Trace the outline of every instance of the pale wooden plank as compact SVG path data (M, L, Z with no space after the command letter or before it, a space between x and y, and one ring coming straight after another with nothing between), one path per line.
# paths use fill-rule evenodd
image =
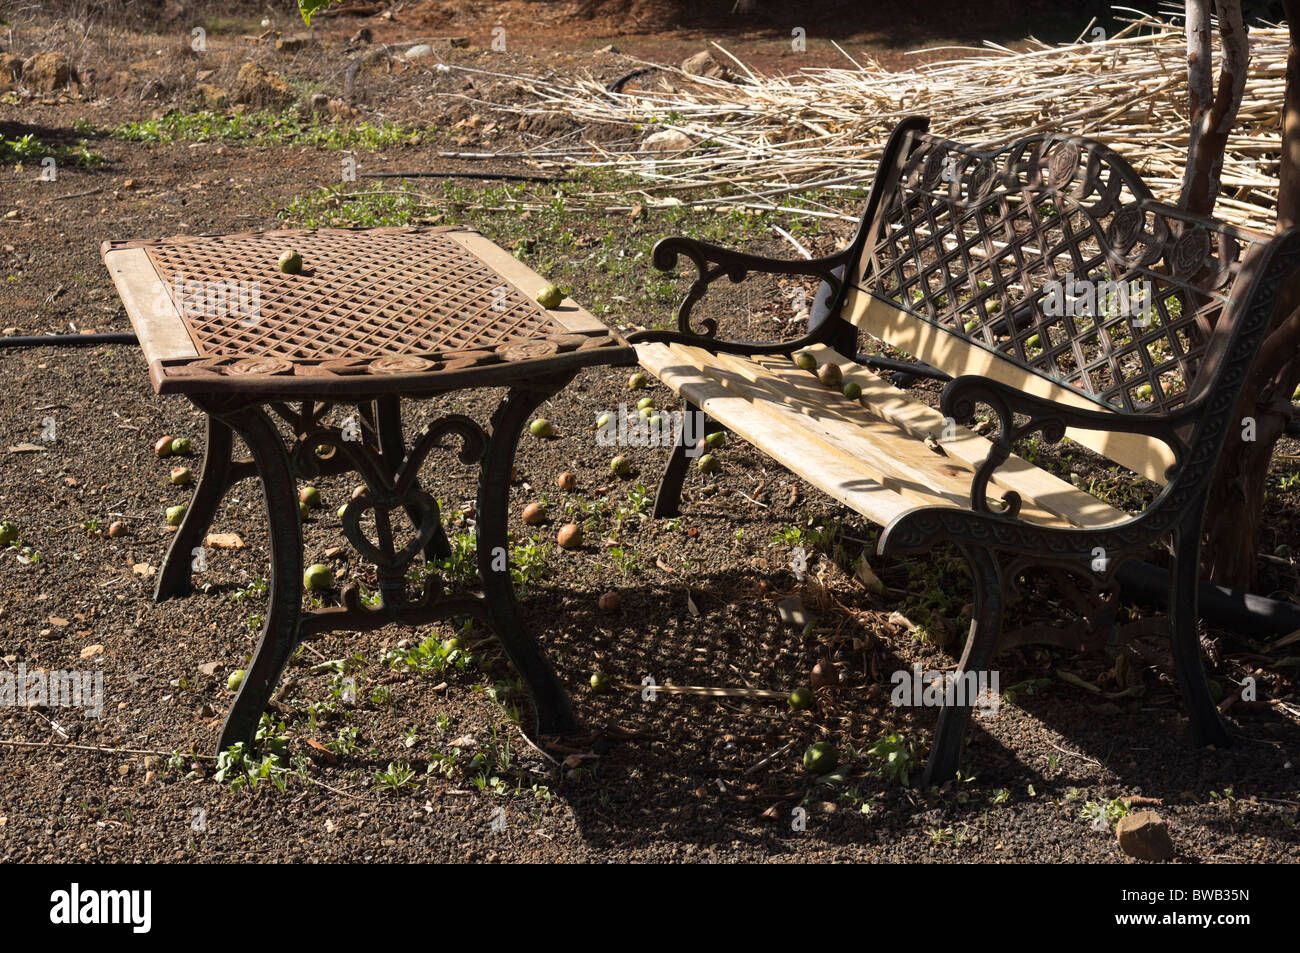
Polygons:
M459 243L512 284L529 300L535 301L538 292L550 283L512 255L476 231L461 230L447 232L443 235ZM558 307L546 310L550 317L563 328L572 333L609 333L609 328L570 298L566 296Z
M993 475L992 482L1004 490L1012 490L1079 527L1097 527L1129 519L1129 514L1098 499L1012 453ZM939 441L944 431L945 417L937 410L907 395L868 369L824 346L810 348L819 363L836 363L841 369L844 380L858 383L868 412L896 425L919 441L929 436ZM941 441L946 453L976 468L985 460L991 449L991 442L962 426L954 426L955 439ZM793 366L787 358L775 356L758 359L760 363Z
M712 355L692 349L725 371L744 377L802 417L805 425L831 446L856 460L882 484L906 494L927 505L952 505L968 509L974 467L965 461L938 453L894 424L872 415L867 409L818 383L813 375L787 362L784 367L772 368L745 358L722 354ZM1039 506L1032 498L1024 498L1020 518L1029 523L1062 527L1070 525L1069 521Z
M844 318L876 337L953 376L974 374L994 379L1033 395L1093 411L1106 412L1105 408L1068 388L1025 370L990 352L867 293L854 291L845 303ZM1110 433L1069 428L1065 433L1071 439L1158 483L1165 483L1165 471L1175 462L1172 450L1161 441L1138 434Z
M680 396L698 406L710 416L820 490L881 526L916 508L916 504L900 494L864 477L861 467L838 454L826 454L813 469L806 466L817 451L802 422L773 402L739 394L706 375L692 363L663 344L640 344L635 346L641 364Z
M125 248L108 252L104 260L135 331L146 359L151 363L161 360L195 358L198 353L181 316L166 287L143 248Z

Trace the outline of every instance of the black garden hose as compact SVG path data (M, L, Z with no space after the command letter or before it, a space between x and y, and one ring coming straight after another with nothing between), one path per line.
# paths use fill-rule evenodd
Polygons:
M51 346L57 347L84 346L103 344L123 344L138 345L139 341L136 335L130 332L102 332L104 333L74 334L22 335L16 336L0 337L0 349L11 348Z
M1198 590L1199 615L1210 625L1253 637L1283 635L1300 629L1300 605L1230 589L1202 581ZM1122 564L1115 572L1123 597L1138 604L1167 610L1169 598L1169 574L1167 570L1149 563L1133 561Z

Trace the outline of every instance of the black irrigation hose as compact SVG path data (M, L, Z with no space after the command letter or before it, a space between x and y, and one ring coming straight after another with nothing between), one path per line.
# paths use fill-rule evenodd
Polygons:
M647 75L660 69L657 65L634 70L622 76L610 83L606 87L606 91L610 93L621 93L625 84L636 78Z
M139 343L137 336L130 332L106 332L87 334L74 334L22 335L18 336L0 337L0 349L11 348L50 346L59 347L96 345L101 344L128 344L135 345Z
M1300 605L1217 586L1203 581L1198 588L1198 611L1208 624L1248 636L1281 635L1300 629ZM1123 597L1146 606L1167 609L1169 598L1169 574L1167 570L1145 562L1126 562L1119 567L1116 574Z
M569 178L536 175L497 173L467 172L414 171L412 172L358 172L357 177L362 178L465 178L487 180L500 180L551 183L573 181Z
M872 368L891 372L898 375L912 379L919 378L925 378L943 381L951 381L951 376L925 363L901 360L883 357L866 353L858 353L855 358L856 362Z

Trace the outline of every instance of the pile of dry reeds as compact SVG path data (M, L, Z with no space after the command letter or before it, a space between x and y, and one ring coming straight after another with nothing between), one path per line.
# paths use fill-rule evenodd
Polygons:
M719 46L717 56L734 72L736 82L662 69L641 80L642 87L611 93L599 82L513 76L537 97L520 111L560 113L583 123L615 123L637 132L623 147L562 148L536 157L540 165L604 165L641 176L647 204L685 203L779 209L810 215L845 219L849 204L835 203L835 190L861 189L869 180L884 139L897 120L913 114L929 115L935 133L992 147L1041 130L1093 136L1116 148L1138 168L1157 195L1168 202L1177 198L1187 148L1186 41L1180 23L1131 10L1122 31L1105 38L1091 25L1075 43L1053 47L1032 39L1027 53L988 44L957 58L895 73L848 57L848 68L810 68L782 78L756 75ZM1250 73L1244 101L1228 147L1217 214L1227 220L1271 231L1276 200L1280 110L1284 91L1287 30L1272 25L1250 29ZM671 151L647 149L645 136L666 130L681 134L667 137Z

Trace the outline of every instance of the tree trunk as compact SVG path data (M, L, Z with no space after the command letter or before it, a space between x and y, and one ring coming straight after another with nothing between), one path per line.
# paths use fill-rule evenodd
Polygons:
M1212 85L1209 0L1188 0L1187 5L1189 149L1179 204L1193 214L1211 215L1219 192L1224 150L1244 94L1249 56L1247 34L1243 21L1240 0L1214 0L1222 54L1217 89Z
M1240 433L1230 434L1211 489L1207 518L1208 538L1204 552L1205 566L1216 584L1250 590L1255 584L1256 556L1261 544L1262 510L1269 466L1278 440L1292 416L1292 396L1300 377L1300 275L1294 277L1280 296L1274 324L1245 383L1237 418L1253 417L1256 423L1255 442L1241 442ZM1279 172L1280 186L1276 227L1280 231L1300 222L1300 0L1284 0L1290 38L1282 119L1282 145Z

